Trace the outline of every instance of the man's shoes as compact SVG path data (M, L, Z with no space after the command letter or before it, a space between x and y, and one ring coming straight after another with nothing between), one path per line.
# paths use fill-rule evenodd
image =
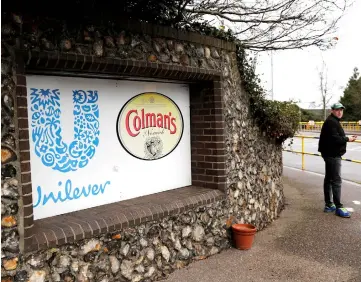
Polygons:
M325 206L324 211L325 212L327 213L336 211L336 207L333 203L331 206L326 206L328 205Z
M351 216L350 212L345 208L340 208L336 209L336 215L344 218L350 218Z

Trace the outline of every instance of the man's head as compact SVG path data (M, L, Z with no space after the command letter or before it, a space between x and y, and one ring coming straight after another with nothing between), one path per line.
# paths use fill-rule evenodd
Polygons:
M340 103L336 103L331 106L332 114L338 118L341 119L343 115L343 110L346 108Z

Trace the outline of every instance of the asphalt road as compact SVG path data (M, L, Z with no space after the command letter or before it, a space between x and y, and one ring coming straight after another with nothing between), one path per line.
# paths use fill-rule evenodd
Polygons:
M361 183L361 164L354 163L343 161L342 164L342 179L353 181ZM306 170L324 174L324 162L321 157L305 155L305 168ZM301 169L302 165L302 159L300 154L291 153L289 152L283 152L283 162L285 166L297 168ZM361 143L347 143L347 153L343 156L349 159L361 161ZM318 153L318 139L305 139L305 152L314 153ZM290 147L286 145L290 144L288 139L285 143L285 149L288 149L297 151L301 151L301 138L293 138L293 145ZM302 133L302 135L306 135L319 136L319 133ZM361 140L360 136L357 140Z
M279 218L264 230L257 232L253 246L249 251L239 251L235 249L230 249L202 261L195 262L183 269L175 271L166 281L173 282L193 281L198 282L301 282L361 282L361 272L361 185L346 181L343 185L342 200L344 204L352 213L352 217L348 219L338 217L331 213L327 214L323 212L323 204L322 175L285 168L284 173L284 191L286 198L286 205Z

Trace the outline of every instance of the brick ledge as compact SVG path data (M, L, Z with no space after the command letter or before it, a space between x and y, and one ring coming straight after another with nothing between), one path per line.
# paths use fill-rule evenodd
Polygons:
M190 65L174 64L134 60L130 59L121 59L117 57L98 57L94 55L48 51L28 51L17 49L17 56L22 57L25 63L25 68L27 73L31 73L31 70L36 70L38 73L42 71L46 73L50 71L67 71L79 73L103 74L114 75L128 75L140 77L164 78L168 79L194 81L210 81L219 80L224 74L218 69L213 69L194 67Z
M158 220L170 215L174 215L182 213L195 207L212 203L224 199L225 195L222 191L218 190L193 186L189 186L150 195L92 208L54 217L34 221L33 236L25 239L25 251L30 252L55 247L85 239L120 230L124 228L136 226L145 222L154 220Z

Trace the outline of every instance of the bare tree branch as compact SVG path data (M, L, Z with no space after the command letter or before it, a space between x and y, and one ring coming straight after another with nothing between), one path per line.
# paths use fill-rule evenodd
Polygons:
M238 0L187 0L187 4L182 6L185 17L191 19L199 21L206 21L213 19L217 21L219 25L226 25L236 35L246 48L257 51L302 48L314 45L323 48L327 48L333 45L332 38L335 37L338 22L353 0L275 0L271 1L263 0L250 0L246 1Z
M326 119L327 115L326 109L333 96L331 92L333 87L329 85L328 76L328 72L327 67L324 61L322 61L322 65L320 70L319 71L319 84L320 82L319 89L321 94L321 98L322 106L324 114L324 120Z
M16 11L39 16L61 19L65 16L76 19L85 23L98 18L102 21L116 22L126 17L145 22L166 25L174 27L200 31L211 31L210 25L223 28L225 37L235 36L244 47L256 51L302 48L310 46L317 46L321 48L327 48L333 45L338 22L353 0L124 0L120 1L102 0L92 0L89 6L85 0L78 0L74 1L64 0L54 10L52 1L40 0L27 1L23 0L3 1L4 10L12 13ZM71 3L72 9L66 9Z

